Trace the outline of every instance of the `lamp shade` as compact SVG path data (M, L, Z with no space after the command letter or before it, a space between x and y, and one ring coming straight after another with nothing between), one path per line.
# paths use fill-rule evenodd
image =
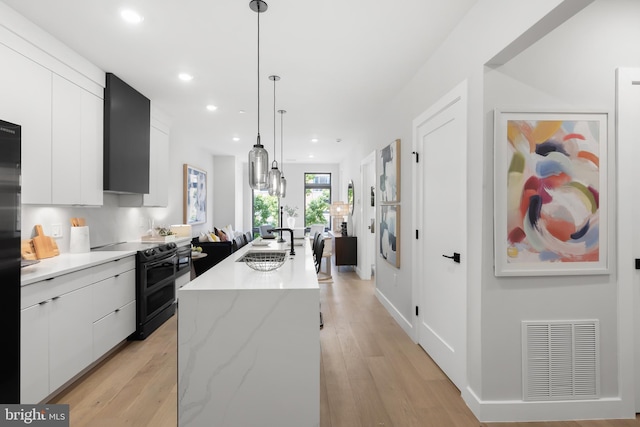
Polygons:
M269 187L269 183L268 179L269 175L268 158L268 153L261 144L256 144L250 152L248 156L249 176L249 184L252 189L257 190L264 190Z
M268 179L269 181L269 188L268 193L273 196L278 196L280 193L280 186L281 174L277 166L277 164L275 161L272 163L272 167L269 173Z
M347 203L340 201L336 202L333 202L330 207L330 214L333 216L344 216L348 215L349 210L349 206Z

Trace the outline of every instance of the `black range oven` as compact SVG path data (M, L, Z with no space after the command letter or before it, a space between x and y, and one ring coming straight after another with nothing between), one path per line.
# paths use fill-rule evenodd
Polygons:
M132 339L143 340L168 319L175 314L175 282L179 266L178 259L178 248L174 242L159 244L128 242L130 243L119 243L93 249L101 251L111 251L136 250L136 331L128 338Z
M178 260L176 243L167 243L157 247L137 252L136 279L136 316L137 322L136 331L131 338L138 339L144 339L175 313L175 282Z
M177 247L177 256L176 275L176 279L180 277L185 274L190 274L191 270L191 246L189 243L188 245Z

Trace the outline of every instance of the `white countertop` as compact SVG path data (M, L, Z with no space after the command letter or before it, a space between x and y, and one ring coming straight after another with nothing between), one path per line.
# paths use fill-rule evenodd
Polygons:
M236 262L248 251L290 250L289 243L278 243L274 241L267 246L254 246L250 243L234 253L180 289L181 292L208 290L259 290L282 289L319 289L311 248L308 240L304 238L302 246L294 246L296 255L292 257L288 255L285 263L275 271L263 272L253 270L243 262Z
M39 260L40 262L27 267L21 268L21 286L23 286L47 279L87 268L117 259L136 254L136 251L94 251L86 253L63 253L54 257ZM188 237L175 238L175 242L179 247L188 244L192 239ZM157 242L158 245L163 242Z
M64 253L51 258L41 259L40 262L27 267L21 268L21 286L27 285L54 277L80 270L114 260L134 255L136 251L105 251L103 252L73 253Z

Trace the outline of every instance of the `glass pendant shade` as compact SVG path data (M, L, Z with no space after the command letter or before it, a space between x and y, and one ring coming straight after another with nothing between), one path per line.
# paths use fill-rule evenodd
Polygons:
M269 194L273 196L279 195L280 191L280 186L281 174L278 168L276 160L272 163L272 167L269 173L269 178L268 176L269 184Z
M257 143L249 153L248 157L249 173L249 185L254 190L266 190L269 186L269 182L268 153L261 144Z
M279 196L281 198L285 198L286 196L286 188L287 184L286 179L284 176L285 175L281 175L280 181Z

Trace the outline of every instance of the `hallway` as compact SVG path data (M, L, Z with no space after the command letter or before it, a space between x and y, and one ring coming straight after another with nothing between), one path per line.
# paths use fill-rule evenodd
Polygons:
M535 423L479 423L462 400L458 391L420 347L414 344L377 300L373 282L360 280L355 273L333 268L333 282L320 282L324 327L321 333L321 427L540 427L640 427L640 419L632 420ZM174 316L146 340L130 342L50 403L70 403L71 427L123 427L176 427L176 334L177 316Z

